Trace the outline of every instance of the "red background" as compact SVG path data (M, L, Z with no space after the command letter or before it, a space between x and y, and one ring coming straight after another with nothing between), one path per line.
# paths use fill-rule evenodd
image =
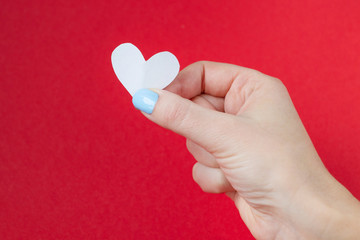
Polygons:
M232 63L256 69L283 80L320 155L331 173L356 196L360 197L359 129L360 51L360 1L238 1L118 1L2 1L0 9L0 219L0 239L253 239L242 222L232 202L222 195L204 194L192 180L191 169L195 161L186 150L184 139L151 123L132 107L130 96L118 81L112 69L110 58L112 50L121 43L130 42L140 48L146 59L160 51L168 50L177 56L182 68L197 60L210 60Z

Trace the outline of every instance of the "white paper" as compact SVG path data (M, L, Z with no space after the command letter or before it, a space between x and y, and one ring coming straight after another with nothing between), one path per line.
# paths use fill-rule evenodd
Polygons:
M116 75L122 84L132 96L133 96L136 91L142 88L153 88L162 89L169 85L174 80L178 73L180 66L178 60L172 53L165 51L156 54L146 61L138 48L130 43L125 43L118 46L112 53L111 57L112 65Z

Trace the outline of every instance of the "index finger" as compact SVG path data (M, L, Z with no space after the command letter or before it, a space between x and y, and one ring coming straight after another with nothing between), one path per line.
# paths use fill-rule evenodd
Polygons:
M199 61L188 66L180 72L173 82L168 87L164 88L183 97L189 99L204 93L216 97L225 97L232 84L235 80L245 81L252 72L252 74L257 71L250 69L230 64L205 61Z

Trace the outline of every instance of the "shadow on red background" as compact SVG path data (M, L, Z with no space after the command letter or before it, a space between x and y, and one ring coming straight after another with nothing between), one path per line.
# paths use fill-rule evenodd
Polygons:
M194 161L185 148L184 139L149 122L132 106L130 96L121 85L113 72L110 60L111 51L122 42L132 42L141 49L146 59L158 51L169 50L177 56L182 67L198 60L209 60L227 62L253 68L282 79L287 86L302 119L321 157L332 174L356 196L360 197L359 174L360 135L358 119L360 114L358 93L360 89L360 1L179 1L172 3L168 1L35 1L2 1L0 11L0 210L0 239L230 239L235 238L252 239L230 200L221 195L204 194L192 180L191 169Z

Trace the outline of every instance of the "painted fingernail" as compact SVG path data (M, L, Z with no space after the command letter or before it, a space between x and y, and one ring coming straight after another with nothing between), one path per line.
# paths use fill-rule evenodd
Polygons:
M133 96L132 102L135 107L135 108L144 112L150 114L152 113L159 96L158 95L158 94L148 89L139 89Z

